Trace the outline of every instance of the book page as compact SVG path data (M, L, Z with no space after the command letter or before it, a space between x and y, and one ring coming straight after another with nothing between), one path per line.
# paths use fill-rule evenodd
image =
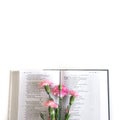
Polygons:
M19 97L18 114L18 120L43 120L40 117L40 112L44 113L46 116L46 120L47 118L47 114L48 108L43 106L43 102L45 102L48 98L48 97L44 89L45 88L40 88L39 85L38 85L41 80L45 80L46 79L51 81L55 84L59 84L59 71L44 71L38 72L40 71L36 72L32 71L31 72L25 71L27 72L20 72L20 76L19 91Z
M10 71L10 78L9 93L9 99L8 114L8 120L17 120L18 116L18 97L19 83L19 72L17 71Z
M72 90L76 91L79 95L75 100L70 110L70 120L101 120L100 117L100 80L105 76L99 77L101 74L101 72L97 71L71 71L67 70L69 71L63 71L62 74L62 80L63 84L69 88L71 90ZM65 106L63 107L66 107L69 103L69 98L66 98L65 102L64 100Z

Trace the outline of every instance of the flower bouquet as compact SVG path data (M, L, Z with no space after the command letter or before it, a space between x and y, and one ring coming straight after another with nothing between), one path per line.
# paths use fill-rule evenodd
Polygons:
M45 90L48 95L48 97L49 99L42 104L46 107L48 107L48 120L69 120L70 116L70 109L74 101L76 96L78 96L77 92L76 92L73 90L69 90L65 85L61 84L53 86L53 83L51 81L47 80L44 80L40 82L40 87L44 87ZM67 98L68 96L69 100L67 107L66 107L64 111L62 108L62 103L66 96ZM41 111L40 116L43 119L41 120L46 120L45 117L45 116ZM56 102L56 98L57 100L59 102Z

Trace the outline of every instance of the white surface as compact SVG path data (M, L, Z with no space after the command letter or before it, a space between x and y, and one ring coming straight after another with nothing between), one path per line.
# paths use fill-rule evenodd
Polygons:
M91 0L78 1L64 0L58 1L54 0L48 1L47 0L41 1L22 0L18 1L13 0L9 1L5 0L1 0L0 3L0 82L0 120L7 120L7 106L8 98L9 70L18 69L26 69L55 68L108 68L110 71L110 82L111 112L111 120L120 120L120 93L119 95L120 87L120 69L119 71L120 63L120 58L119 56L120 46L119 42L120 38L120 4L119 0L103 0L99 1Z

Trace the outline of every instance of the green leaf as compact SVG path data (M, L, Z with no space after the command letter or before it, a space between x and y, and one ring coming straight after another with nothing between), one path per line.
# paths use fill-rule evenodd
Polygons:
M45 120L43 113L40 113L40 117L44 120Z
M65 115L65 120L68 120L70 116L69 112L68 114L67 112Z

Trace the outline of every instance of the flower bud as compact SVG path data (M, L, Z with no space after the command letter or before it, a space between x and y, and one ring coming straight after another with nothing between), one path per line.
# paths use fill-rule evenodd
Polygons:
M62 90L62 85L59 85L59 90Z
M47 84L45 87L45 89L48 95L50 92L50 88Z
M69 104L72 105L75 99L75 98L76 97L72 96L71 95Z

